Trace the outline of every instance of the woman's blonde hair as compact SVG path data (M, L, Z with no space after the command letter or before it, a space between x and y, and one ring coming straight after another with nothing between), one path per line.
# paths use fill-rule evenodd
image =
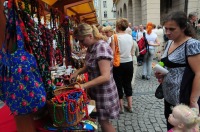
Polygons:
M116 22L116 25L117 29L122 30L120 31L124 31L128 28L129 24L127 19L123 18L120 19L119 18Z
M147 34L151 34L152 32L153 27L154 27L153 23L149 22L148 22L146 26L146 28Z
M78 25L77 28L74 29L74 31L73 35L76 37L84 37L90 34L92 34L93 35L95 39L100 40L100 39L104 39L104 37L100 34L98 29L97 29L95 25L91 25L84 23L82 23Z
M112 27L110 26L106 26L104 29L105 32L109 32L107 31L114 33L114 31Z
M197 115L199 114L198 111L199 113L198 109L194 108L190 108L187 106L183 104L180 104L176 106L172 109L176 109L175 108L180 110L181 120L184 124L186 127L186 128L190 129L194 127L195 125L196 127L196 124L200 123L200 117Z
M98 29L100 32L103 28L103 26L99 25L98 28Z

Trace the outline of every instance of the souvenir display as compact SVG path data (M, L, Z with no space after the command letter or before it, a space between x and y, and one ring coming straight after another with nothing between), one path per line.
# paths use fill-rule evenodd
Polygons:
M72 126L76 125L81 121L84 116L88 117L88 113L87 104L89 103L87 97L86 93L80 88L72 88L65 87L57 89L53 92L55 93L55 97L51 99L48 106L49 108L50 114L54 124L57 126L64 127Z
M77 26L78 19L74 16L74 17L65 16L63 20L58 9L51 8L47 11L50 17L46 18L46 12L44 3L39 0L8 0L6 10L4 11L7 19L7 22L5 34L6 38L1 50L0 51L0 100L4 101L7 104L14 115L25 115L34 113L38 111L42 108L46 108L49 113L49 117L53 120L48 120L44 128L38 128L44 130L78 130L93 131L98 127L93 119L89 118L89 113L95 108L88 105L90 100L88 99L86 91L80 88L74 88L69 80L73 72L84 66L85 53L81 54L75 54L71 51L73 47L71 41L73 38L72 34L74 26ZM76 84L88 82L88 73L83 74L78 76L74 81ZM81 47L75 47L77 52L81 51ZM10 44L10 39L17 40ZM46 103L48 107L44 107Z

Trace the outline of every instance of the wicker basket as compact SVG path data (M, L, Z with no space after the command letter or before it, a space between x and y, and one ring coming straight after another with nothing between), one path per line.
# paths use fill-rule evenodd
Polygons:
M55 126L56 125L58 127L65 127L74 126L76 125L81 121L85 114L85 113L81 111L83 110L78 110L74 113L76 114L70 114L67 108L66 108L66 104L56 104L51 100L52 101L47 101L47 104L50 116ZM65 88L60 88L55 90L54 93L55 95L59 95L61 93L65 92L69 90L73 90L75 88L71 88L63 87ZM78 101L78 104L82 104L83 103L79 101L81 101L79 97ZM66 110L67 110L68 115L67 117L66 115ZM83 106L77 106L80 108Z

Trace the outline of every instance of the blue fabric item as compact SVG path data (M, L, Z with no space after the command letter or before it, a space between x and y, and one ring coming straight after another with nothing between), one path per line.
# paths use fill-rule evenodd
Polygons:
M132 31L132 34L133 40L137 41L137 31Z
M7 27L7 28L11 27L15 27L13 30L13 36L15 36L16 34L17 40L17 50L13 53L11 54L7 52L6 53L2 52L0 53L2 57L0 60L1 65L3 66L5 70L0 71L1 73L2 80L0 83L3 84L1 88L1 91L3 95L3 99L10 108L10 109L14 115L22 114L26 114L37 111L45 105L46 101L46 93L44 87L38 68L38 66L35 59L33 55L25 51L24 46L24 37L22 31L26 30L25 29L24 23L22 22L17 14L14 9L11 9L7 23L11 26Z

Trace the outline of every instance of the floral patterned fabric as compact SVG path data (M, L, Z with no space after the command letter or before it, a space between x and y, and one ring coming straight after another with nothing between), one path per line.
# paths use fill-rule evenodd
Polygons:
M22 31L25 30L24 23L19 19L14 10L11 10L10 13L8 21L9 25L17 24L16 25L16 29L12 29L16 31L13 31L14 35L17 34L17 49L14 53L10 54L7 52L9 56L4 56L7 54L3 54L1 59L0 60L5 68L5 69L0 76L3 78L2 83L1 91L3 94L3 99L4 97L6 103L10 108L14 115L23 114L27 114L32 112L36 112L36 111L44 106L46 102L46 94L42 80L42 79L39 73L38 66L35 59L33 55L29 53L24 50L24 39ZM11 60L7 63L6 60Z

